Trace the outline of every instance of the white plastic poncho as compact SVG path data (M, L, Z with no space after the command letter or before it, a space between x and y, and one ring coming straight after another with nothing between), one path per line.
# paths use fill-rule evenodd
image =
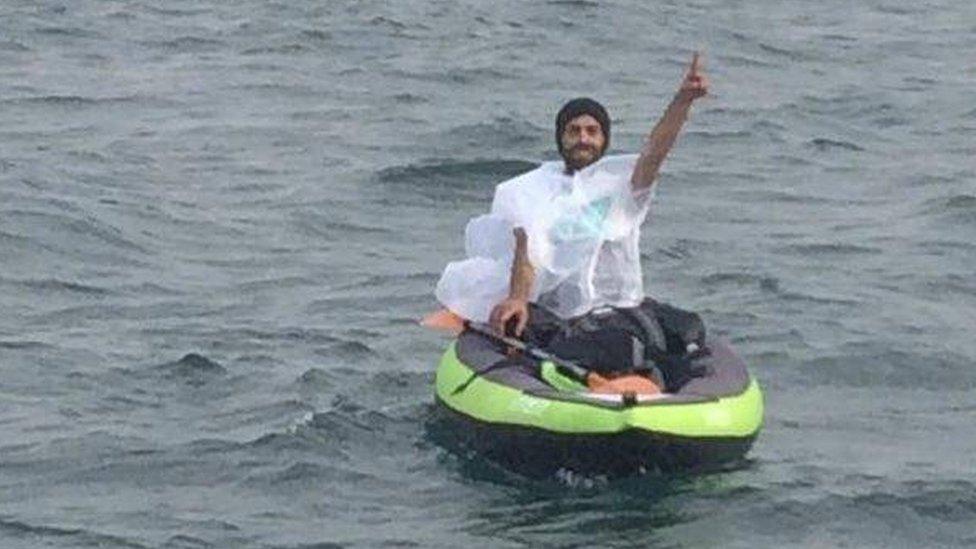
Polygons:
M471 219L465 231L466 260L448 263L434 292L444 306L462 317L485 322L494 306L507 297L514 250L513 228L520 227L527 232L529 259L537 274L530 298L564 318L577 316L602 306L635 306L643 300L643 290L639 248L639 229L646 216L652 196L652 191L632 192L630 181L637 155L606 157L580 171L566 175L563 162L547 162L534 170L497 185L490 214Z

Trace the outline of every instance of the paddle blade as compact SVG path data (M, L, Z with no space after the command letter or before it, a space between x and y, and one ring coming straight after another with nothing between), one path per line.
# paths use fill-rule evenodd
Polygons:
M649 378L645 376L634 374L630 374L617 377L609 378L597 375L591 373L587 378L587 384L591 392L605 394L624 394L628 393L642 395L653 395L662 393L662 388Z
M464 329L464 319L448 309L441 309L425 316L420 322L422 326L433 329L447 332L453 335L459 335Z

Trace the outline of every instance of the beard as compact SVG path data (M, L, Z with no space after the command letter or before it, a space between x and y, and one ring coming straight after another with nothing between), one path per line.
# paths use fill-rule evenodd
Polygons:
M562 151L562 155L564 159L567 168L570 172L580 170L593 163L599 159L602 155L602 151L590 145L578 145L570 149Z

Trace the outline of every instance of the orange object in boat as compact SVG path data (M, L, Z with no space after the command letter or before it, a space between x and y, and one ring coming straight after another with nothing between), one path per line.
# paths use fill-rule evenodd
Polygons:
M464 319L448 309L444 308L429 314L420 321L421 326L449 332L458 335L465 329Z
M630 394L648 395L659 394L663 392L660 386L648 377L636 374L626 374L614 377L607 377L591 372L587 377L587 385L591 392L603 394Z

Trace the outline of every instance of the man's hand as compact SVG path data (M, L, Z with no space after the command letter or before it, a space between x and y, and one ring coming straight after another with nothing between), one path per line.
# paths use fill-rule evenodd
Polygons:
M695 52L692 59L691 64L682 82L677 95L681 99L690 102L706 95L708 91L709 84L708 80L700 66L700 56L698 52Z
M496 332L506 336L506 327L510 321L515 320L514 335L520 337L529 320L528 301L515 298L507 298L495 306L490 315L490 323Z

